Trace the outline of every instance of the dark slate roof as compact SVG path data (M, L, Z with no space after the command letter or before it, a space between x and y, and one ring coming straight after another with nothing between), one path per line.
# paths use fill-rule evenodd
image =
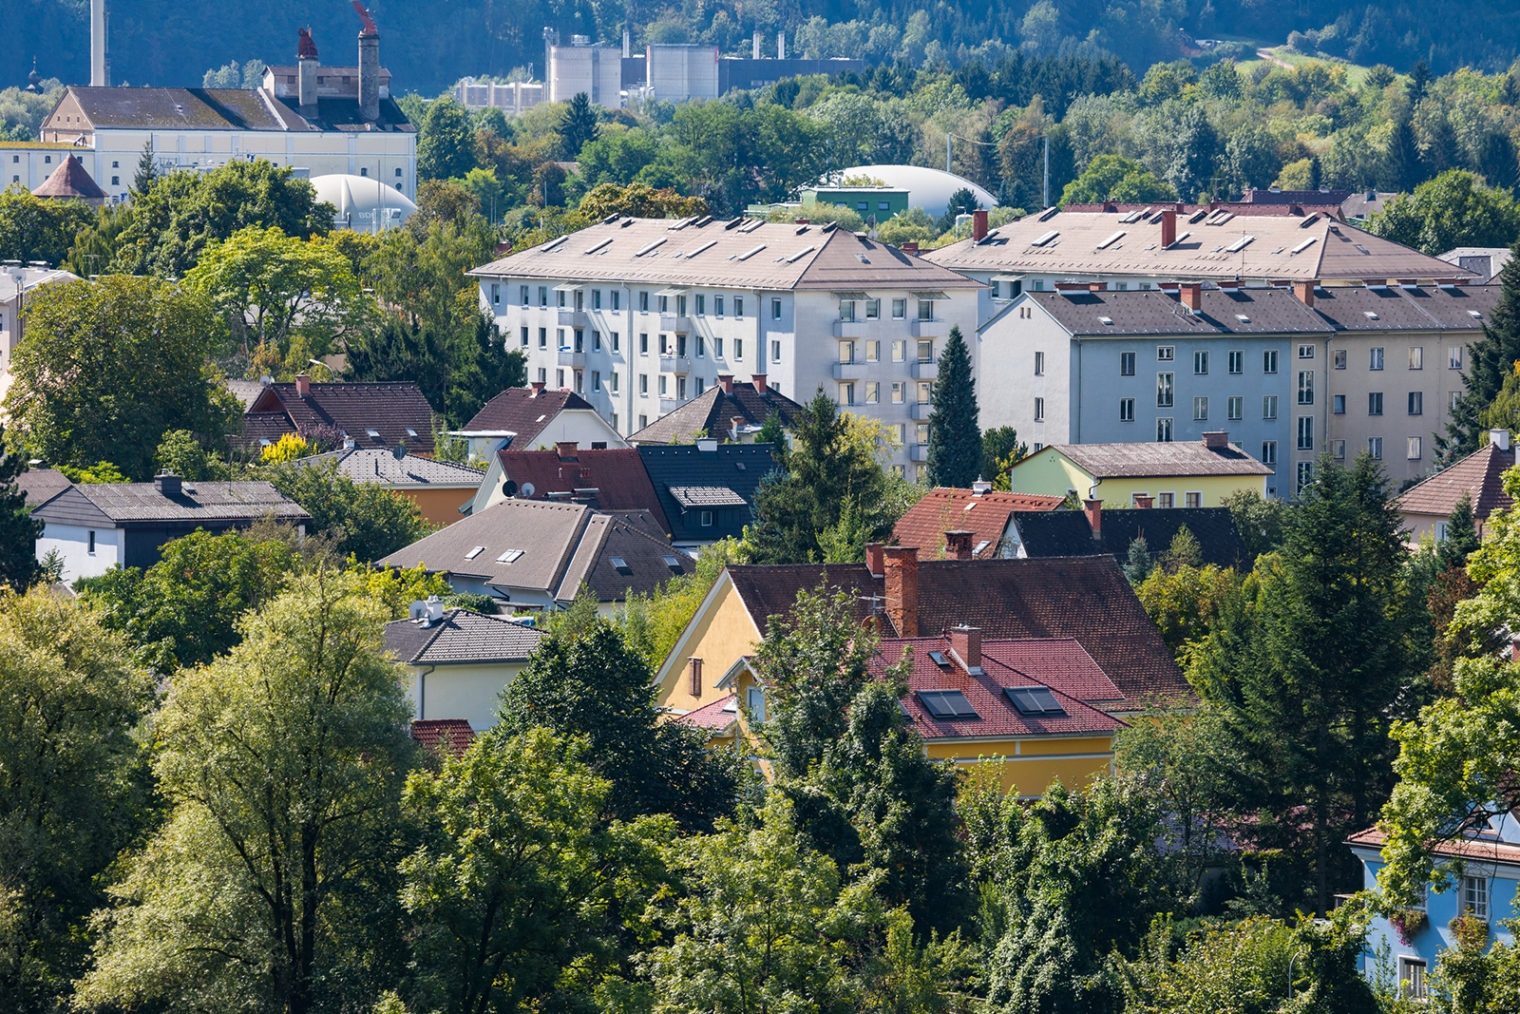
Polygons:
M1339 189L1301 190L1275 190L1249 189L1244 192L1242 203L1279 205L1300 204L1340 205L1353 195L1351 191Z
M1102 509L1100 522L1101 540L1094 540L1085 512L1068 510L1037 514L1020 514L1013 519L1028 557L1065 557L1092 554L1110 554L1121 564L1125 563L1132 541L1144 536L1149 552L1156 554L1166 551L1180 530L1185 526L1199 542L1204 563L1227 567L1249 565L1244 545L1228 507L1128 509Z
M514 450L509 447L496 452L505 478L518 484L518 499L530 499L522 493L526 483L533 486L532 501L550 500L550 493L574 495L576 490L597 490L589 502L600 510L644 510L650 512L666 533L671 530L669 520L637 450L628 448L577 449L573 456L562 457L557 450ZM554 499L563 503L569 496Z
M773 444L708 443L681 445L641 445L636 449L674 539L703 541L742 536L744 525L752 523L754 503L761 480L776 469ZM701 524L702 511L713 511L713 524L704 528Z
M419 665L515 662L528 660L545 636L543 632L503 617L487 615L461 608L444 609L443 618L429 626L422 626L420 621L407 619L393 621L385 624L384 647L403 662Z
M920 560L941 559L945 557L945 531L966 530L972 532L972 551L977 558L993 558L997 556L1010 516L1019 511L1052 511L1062 506L1065 498L999 491L936 487L911 507L895 525L893 535L897 544L918 547Z
M416 720L411 723L411 735L414 740L431 752L438 752L447 747L454 757L461 757L469 748L476 736L468 721L464 719L441 719L437 720Z
M1333 328L1289 290L1270 288L1243 288L1231 290L1205 289L1200 293L1200 309L1193 313L1174 294L1155 290L1030 292L1026 296L1051 314L1064 329L1075 336L1270 334L1332 333Z
M166 495L153 483L101 484L80 484L63 491L34 511L45 519L65 523L75 519L103 519L119 527L137 524L190 523L254 520L268 516L287 521L310 520L310 514L266 482L244 481L209 481L196 483L185 482L178 496Z
M571 410L595 411L593 406L578 395L569 391L540 390L536 394L531 388L512 388L503 391L488 401L462 429L466 431L487 432L505 431L515 434L512 443L520 447L529 447L560 411Z
M927 561L918 564L920 634L935 635L961 623L982 629L984 639L1069 637L1075 639L1125 696L1129 708L1144 707L1151 699L1176 700L1187 698L1192 694L1172 655L1114 560L1106 555L1070 558ZM884 579L870 575L864 564L732 566L727 569L747 610L763 633L769 616L789 613L798 594L823 584L850 592L862 619L870 613L872 599L884 601Z
M381 99L379 123L365 123L360 117L357 98L319 97L315 118L302 117L295 98L276 99L262 89L223 89L152 87L134 88L118 87L69 86L68 92L73 96L92 127L99 129L158 129L295 131L348 130L374 130L411 131L415 129L392 98Z
M327 427L354 440L358 447L394 448L400 443L416 454L433 454L433 411L416 384L408 382L376 383L311 383L308 397L299 397L296 383L269 383L244 414L244 441L252 446L261 438L275 440L284 432L304 434ZM373 428L379 437L368 435Z
M1469 496L1476 520L1484 521L1497 511L1512 509L1512 499L1503 490L1502 473L1517 464L1514 447L1504 451L1491 442L1473 453L1408 488L1394 500L1394 507L1401 513L1448 517L1462 496Z
M319 96L314 117L299 113L299 103L297 97L288 97L275 100L282 108L280 114L290 130L384 131L397 132L414 132L415 128L395 101L389 97L379 100L379 117L377 121L366 121L362 116L358 99L353 97Z
M1478 331L1498 300L1500 285L1472 285L1468 286L1388 286L1384 287L1330 286L1316 289L1315 310L1339 331L1414 331L1447 330Z
M779 413L784 424L791 426L801 414L803 406L769 388L762 395L752 382L733 382L731 393L725 393L720 385L713 387L628 437L629 442L636 444L669 444L695 440L699 435L728 440L734 417L742 417L744 427L760 427L772 413Z
M21 492L25 497L29 506L34 509L50 500L71 487L72 483L64 474L54 469L42 468L32 468L21 473L17 479L17 484Z
M310 456L296 460L299 467L306 467L331 460L337 461L337 472L355 481L380 484L389 488L410 487L478 487L485 473L481 470L450 462L409 454L398 460L390 449L354 447Z
M101 200L107 198L106 194L93 179L77 157L70 154L42 184L32 191L33 196L47 198L91 200Z

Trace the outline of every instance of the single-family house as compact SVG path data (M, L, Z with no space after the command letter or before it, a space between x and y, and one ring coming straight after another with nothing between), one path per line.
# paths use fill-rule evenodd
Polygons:
M1013 516L1021 512L1053 512L1063 505L1064 497L995 491L987 482L977 482L969 489L938 487L931 490L907 511L894 526L893 537L896 544L918 547L920 561L957 558L955 532L965 532L969 537L969 558L986 559L1016 555L1007 540Z
M1496 429L1489 432L1489 440L1479 449L1408 488L1395 499L1394 504L1405 525L1406 537L1411 544L1445 539L1447 532L1447 520L1464 495L1470 500L1476 528L1481 538L1488 520L1495 512L1512 510L1513 502L1503 488L1503 473L1517 464L1509 430Z
M561 443L572 442L581 446L616 448L628 446L624 440L586 399L568 390L547 390L544 382L534 382L527 387L506 389L490 400L460 429L449 434L468 440L470 457L489 461L497 450L508 447L518 451L551 448Z
M756 374L751 382L736 381L731 374L719 374L715 385L629 436L628 441L636 445L680 444L707 438L733 442L752 442L767 419L776 414L789 429L803 412L801 405L770 387L765 374Z
M297 459L298 467L312 467L334 462L337 473L359 483L375 484L415 504L424 518L433 525L445 525L456 521L472 504L485 472L469 466L411 454L398 455L392 448L346 446L342 449Z
M1100 500L1085 501L1083 511L1066 510L1041 513L1019 513L1010 518L1006 554L1013 557L1064 557L1097 553L1109 555L1122 565L1127 561L1133 543L1142 538L1152 557L1165 552L1184 528L1198 541L1201 562L1227 568L1248 567L1252 564L1230 510L1225 507L1184 507L1167 510L1150 509L1149 498L1142 498L1140 507L1106 510Z
M1014 492L1098 500L1113 504L1127 503L1137 506L1148 496L1157 508L1221 506L1229 496L1246 490L1265 495L1272 469L1231 443L1225 431L1210 431L1197 441L1173 441L1050 445L1019 461L1012 469L1012 487Z
M761 481L777 469L774 444L721 443L708 437L686 445L639 445L636 452L645 469L674 545L688 550L728 537L742 538L745 526L753 522L753 510Z
M409 454L433 455L434 413L417 385L409 382L367 383L312 383L308 376L299 374L293 382L268 382L244 413L242 441L255 454L287 433L337 446L349 438L359 447L392 449L403 446Z
M477 512L508 499L583 503L602 510L647 510L662 532L671 531L637 449L628 447L584 448L566 440L551 450L524 450L509 446L496 451L476 493L472 509Z

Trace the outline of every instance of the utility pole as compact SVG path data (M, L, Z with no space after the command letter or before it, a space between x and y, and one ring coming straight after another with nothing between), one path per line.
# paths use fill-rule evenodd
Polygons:
M1051 207L1050 196L1049 161L1050 155L1049 136L1047 132L1044 136L1044 164L1043 187L1043 207L1047 208Z

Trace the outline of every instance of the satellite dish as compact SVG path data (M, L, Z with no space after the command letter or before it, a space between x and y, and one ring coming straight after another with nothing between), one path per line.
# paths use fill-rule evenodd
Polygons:
M501 488L503 495L509 498L515 497L518 491L518 484L512 480L508 479L503 483Z
M394 458L398 461L402 460L406 456L407 452L405 446L399 442L392 452Z
M525 498L531 498L536 491L534 485L530 482L524 482L521 487L521 495Z

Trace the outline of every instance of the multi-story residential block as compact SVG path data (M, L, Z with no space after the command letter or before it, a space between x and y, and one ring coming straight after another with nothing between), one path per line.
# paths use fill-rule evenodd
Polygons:
M1381 458L1395 484L1424 475L1432 465L1431 438L1445 427L1469 344L1477 338L1498 293L1494 286L1412 286L1253 288L1205 289L1195 284L1159 290L1115 291L1096 281L1051 292L1025 292L981 326L978 383L984 425L1010 424L1035 448L1051 444L1199 441L1207 431L1228 430L1232 441L1273 470L1267 492L1287 497L1312 476L1313 463L1325 452L1347 461L1364 449Z
M526 353L529 380L576 392L601 412L621 435L634 433L728 378L750 376L761 395L774 388L802 403L822 389L847 410L882 422L900 446L892 463L913 477L927 457L927 422L939 355L953 325L970 340L975 331L977 294L981 283L868 238L826 226L702 218L677 220L616 217L475 269L483 307L492 313L507 345Z

